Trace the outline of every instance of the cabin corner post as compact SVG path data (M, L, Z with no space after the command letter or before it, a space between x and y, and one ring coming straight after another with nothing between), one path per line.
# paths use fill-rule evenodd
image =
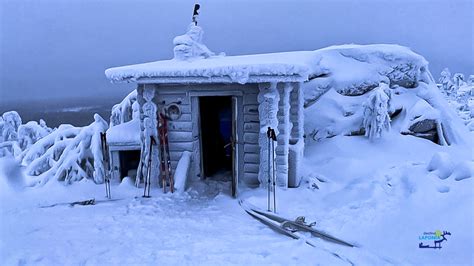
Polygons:
M290 99L291 103L290 112L290 119L293 126L289 142L289 151L288 164L289 168L288 175L288 187L298 187L300 183L301 179L300 168L300 164L304 154L304 98L302 86L301 87L302 83L297 82L293 83L292 82L293 90L291 93Z
M152 84L140 84L137 88L137 97L140 107L140 128L141 150L140 160L137 172L137 176L135 184L137 187L145 177L149 167L148 163L150 156L152 160L151 170L151 174L153 177L158 170L159 165L157 161L158 154L157 144L151 147L151 154L150 153L151 139L152 137L156 142L158 137L157 130L157 122L158 108L156 104L156 87Z
M258 179L262 187L267 187L268 174L269 168L268 153L268 147L267 128L270 127L274 129L277 136L278 136L278 115L280 95L279 94L276 83L263 83L259 84L258 103L259 103L258 110L260 124L260 128L258 138L258 143L260 147L260 158L258 175ZM278 143L274 143L275 149Z
M291 102L290 95L293 89L292 83L279 83L277 87L280 97L278 114L279 126L278 124L279 134L277 138L278 145L276 149L276 163L277 179L277 183L280 187L287 188L288 186L288 175L289 167L288 163L289 145L290 137L293 125L290 120L290 106Z

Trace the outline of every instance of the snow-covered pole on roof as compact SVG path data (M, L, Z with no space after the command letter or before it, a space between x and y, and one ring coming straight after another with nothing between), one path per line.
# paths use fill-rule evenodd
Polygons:
M197 16L199 15L198 11L201 5L196 4L194 8L192 23L188 27L188 31L183 35L178 36L173 39L174 49L174 59L184 61L190 61L194 59L204 58L208 58L215 55L213 52L208 49L206 45L204 45L202 41L204 32L202 28L197 25Z
M197 18L199 14L199 11L198 13L200 6L200 4L196 3L194 6L192 21L196 27L198 23L197 22Z

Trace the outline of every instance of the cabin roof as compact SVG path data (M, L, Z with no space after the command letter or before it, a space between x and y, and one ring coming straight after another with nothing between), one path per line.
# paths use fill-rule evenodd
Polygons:
M186 82L194 83L219 82L240 83L282 81L306 81L313 71L310 61L314 52L310 51L291 52L232 56L214 56L206 59L202 58L189 61L184 61L173 59L118 67L107 69L105 73L112 82L165 83L182 80Z
M235 56L214 56L207 58L202 58L186 61L174 59L110 68L105 71L107 78L113 82L160 83L238 83L242 84L249 83L272 82L305 82L315 77L331 75L333 79L351 82L356 77L364 76L364 73L372 71L372 68L386 68L386 61L395 62L412 62L416 65L427 65L426 61L420 56L414 53L408 48L396 45L381 44L373 45L359 45L352 44L334 46L312 51L301 51Z

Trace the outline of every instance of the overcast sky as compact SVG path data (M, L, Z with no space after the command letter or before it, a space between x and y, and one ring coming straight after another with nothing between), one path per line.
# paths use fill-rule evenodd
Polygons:
M172 58L172 37L184 33L191 19L194 1L123 0L0 0L0 103L20 99L41 99L102 96L124 94L135 86L109 84L104 75L104 70L109 67ZM447 66L454 72L474 75L473 28L473 0L364 0L274 1L244 1L202 0L199 21L205 32L205 42L211 50L229 55L298 50L313 50L334 44L355 43L361 44L378 43L395 43L407 46L424 56L430 63L430 68L436 78L443 67Z

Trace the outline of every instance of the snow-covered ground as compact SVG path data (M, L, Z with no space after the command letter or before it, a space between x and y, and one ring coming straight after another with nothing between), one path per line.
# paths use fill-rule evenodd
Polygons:
M406 263L415 265L454 264L473 264L473 177L455 181L459 176L472 177L474 166L471 149L463 146L440 146L424 139L396 134L388 134L374 142L362 137L337 136L308 146L306 150L304 183L298 189L277 190L277 205L279 214L291 218L305 214L308 221L318 221L316 227L359 246L355 248L342 247L313 238L316 248L307 245L301 240L294 240L275 232L246 214L238 205L238 201L229 197L224 184L215 182L192 184L192 188L183 194L163 194L157 189L152 190L152 199L141 199L142 190L125 181L112 187L113 198L122 200L89 206L38 208L44 205L94 198L104 200L104 187L86 179L66 187L58 182L49 182L44 187L22 188L22 173L9 158L1 158L0 265L104 265L157 264L163 265L215 264L305 264L340 265L353 263L360 265L377 265ZM421 249L419 236L437 230L451 232L441 249ZM262 189L242 189L239 197L266 209L266 191ZM439 160L429 166L434 154ZM454 170L446 179L439 179Z

